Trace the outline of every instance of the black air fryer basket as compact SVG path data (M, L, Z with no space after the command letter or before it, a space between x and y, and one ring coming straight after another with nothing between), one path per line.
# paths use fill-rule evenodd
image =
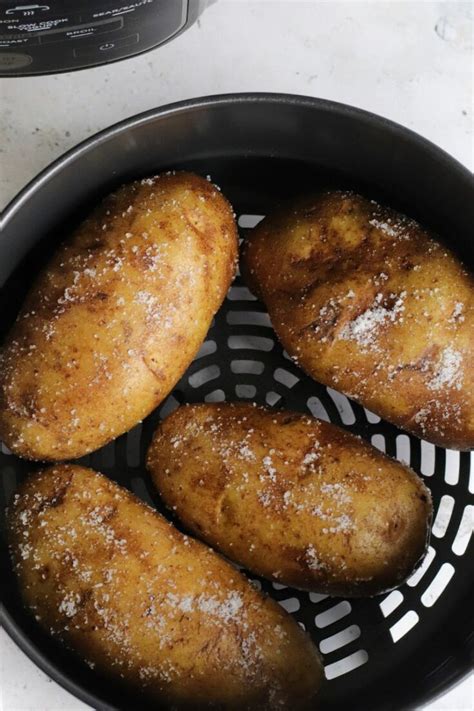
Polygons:
M373 599L348 601L300 591L260 580L263 589L282 604L306 629L323 653L328 681L321 694L319 709L380 711L416 708L449 688L472 669L474 656L474 541L470 539L474 513L474 454L445 450L404 433L338 393L309 379L290 361L278 343L263 305L249 292L238 275L198 355L167 400L138 427L82 461L125 486L163 511L144 468L145 453L156 423L180 403L239 399L306 412L333 422L365 438L390 455L404 461L424 477L434 496L434 523L430 549L423 565L400 589ZM1 323L3 333L9 328L30 280L58 242L102 196L123 182L174 168L189 169L211 177L231 201L238 216L242 237L282 200L319 187L351 187L406 212L434 230L472 268L474 264L474 184L472 175L438 148L413 133L379 117L346 106L303 97L257 94L205 98L158 109L128 120L83 143L48 168L25 189L6 210L0 245ZM21 607L6 549L2 517L2 589L5 627L10 635L40 668L95 709L146 709L146 702L98 676L43 633ZM3 447L0 456L2 513L16 486L33 466L13 456Z

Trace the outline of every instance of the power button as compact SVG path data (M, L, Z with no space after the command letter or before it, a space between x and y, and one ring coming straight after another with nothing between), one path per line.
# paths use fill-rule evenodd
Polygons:
M115 55L116 51L139 42L139 34L134 34L109 41L105 41L100 42L83 39L78 47L74 48L73 53L75 58L89 58L96 57L99 55L103 55L104 57L110 53Z
M0 70L5 71L13 71L17 69L23 68L31 64L33 60L31 56L27 54L20 53L6 52L8 53L2 52L0 55Z

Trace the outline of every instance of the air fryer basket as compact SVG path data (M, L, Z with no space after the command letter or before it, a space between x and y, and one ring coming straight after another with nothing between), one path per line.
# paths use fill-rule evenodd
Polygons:
M394 457L405 461L424 477L433 494L435 516L430 549L423 565L400 589L373 599L348 601L300 591L260 580L262 588L280 602L307 630L323 652L328 680L318 709L379 711L415 708L445 690L472 669L474 656L474 582L472 524L474 512L474 458L472 454L444 450L398 430L338 393L309 379L289 360L276 339L263 305L249 292L238 275L198 355L167 400L138 427L81 461L105 473L163 511L144 468L145 453L156 423L180 403L242 399L313 414L353 431ZM235 206L243 239L256 222L282 200L312 188L332 186L355 188L400 208L432 228L472 267L474 263L474 184L471 174L433 145L395 124L346 106L306 98L277 95L235 95L191 101L153 111L110 128L67 154L34 180L7 209L0 243L1 329L4 334L33 275L63 235L104 194L123 181L173 168L187 168L212 177ZM3 511L17 483L34 467L9 454L3 445L0 453L2 529L2 588L5 628L22 649L44 670L73 693L97 709L146 708L146 702L98 676L44 634L22 609L6 552Z

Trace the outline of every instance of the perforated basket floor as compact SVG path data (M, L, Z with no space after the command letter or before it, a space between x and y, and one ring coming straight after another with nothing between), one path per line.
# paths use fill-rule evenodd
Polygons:
M144 467L145 453L157 422L182 403L212 402L238 399L310 413L360 435L387 454L405 462L424 477L433 494L435 518L429 552L422 566L400 589L373 599L348 601L300 591L259 579L260 585L305 627L323 654L328 682L322 693L320 708L377 710L413 708L438 693L464 674L472 663L473 634L472 613L472 533L474 510L474 454L447 451L404 433L331 389L322 386L304 375L284 353L273 332L264 306L249 292L238 275L196 358L167 400L139 426L109 445L80 461L108 475L169 516L152 488ZM30 644L74 684L89 690L97 708L145 708L141 701L118 692L46 637L22 611L3 543L2 574L7 610ZM2 512L19 480L33 467L9 454L3 445L0 457ZM258 222L262 215L239 213L239 224L242 236ZM244 206L267 208L274 198L254 196L242 201ZM11 307L15 286L25 282L20 268L6 293ZM235 207L239 207L239 195L232 188L236 175L227 188ZM27 270L37 265L32 258Z

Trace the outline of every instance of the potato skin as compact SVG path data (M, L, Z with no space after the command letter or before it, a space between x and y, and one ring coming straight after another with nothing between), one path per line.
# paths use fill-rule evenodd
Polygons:
M430 494L419 477L407 467L387 457L357 437L335 426L308 416L284 411L273 411L248 404L207 404L181 407L159 425L148 453L147 465L159 493L188 529L232 559L258 574L284 584L338 596L367 596L378 594L401 584L421 560L427 548L432 510Z
M168 521L116 484L92 470L72 465L57 465L30 477L20 488L13 501L8 520L11 549L23 599L41 625L64 642L100 672L112 678L120 678L175 708L276 709L306 708L321 683L322 669L318 653L305 633L278 604L255 590L246 578L206 546L178 532Z
M175 385L198 350L234 276L237 248L237 233L231 205L209 181L189 173L170 173L127 184L105 199L60 247L32 288L0 355L0 437L14 453L29 459L52 461L80 457L122 434L150 413Z
M306 372L318 381L341 391L390 422L418 436L441 446L464 450L474 448L474 279L450 253L416 222L353 193L336 191L321 194L300 201L264 220L250 235L245 244L242 265L250 288L264 301L277 334L288 353Z

